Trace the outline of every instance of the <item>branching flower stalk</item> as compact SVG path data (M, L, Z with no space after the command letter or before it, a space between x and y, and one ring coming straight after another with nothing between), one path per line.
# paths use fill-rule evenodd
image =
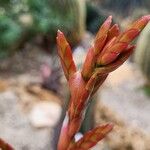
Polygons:
M70 102L69 100L69 105L62 127L58 144L58 150L87 150L94 146L98 142L106 136L112 129L113 125L109 123L108 124L99 126L92 130L86 133L79 141L75 141L75 135L79 130L83 121L85 112L87 107L90 102L89 98L95 93L105 80L109 74L109 73L113 71L123 64L129 57L132 53L135 46L130 43L135 39L150 20L150 15L147 15L134 22L126 31L121 33L117 24L111 25L112 21L112 17L110 15L100 28L91 47L89 49L85 61L81 70L77 70L75 64L73 60L71 48L64 35L61 31L58 31L57 38L58 52L64 73L68 82L71 95Z

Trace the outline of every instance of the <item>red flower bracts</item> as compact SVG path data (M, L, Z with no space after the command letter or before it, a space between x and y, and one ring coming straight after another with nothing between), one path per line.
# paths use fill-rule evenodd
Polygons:
M75 63L74 63L70 46L66 39L64 35L61 31L58 31L57 38L58 52L64 73L68 82L71 94L71 98L69 102L69 107L66 113L66 117L64 121L60 135L58 146L58 150L88 150L108 134L112 130L113 126L112 124L108 124L100 126L86 133L79 141L75 142L74 137L79 130L83 120L86 109L89 103L89 98L95 93L105 80L109 73L115 70L127 60L132 53L135 46L130 43L135 39L150 20L150 15L147 16L144 16L135 22L124 32L120 32L119 28L117 24L111 25L112 21L112 17L110 15L108 18L103 24L99 30L96 36L92 45L88 50L86 58L81 71L76 69Z

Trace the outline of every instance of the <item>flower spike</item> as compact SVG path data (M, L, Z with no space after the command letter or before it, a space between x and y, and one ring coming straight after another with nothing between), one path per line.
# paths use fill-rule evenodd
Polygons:
M118 36L116 38L114 42L109 44L107 44L106 45L103 49L101 53L99 55L97 59L97 65L106 65L116 60L118 56L125 51L126 51L126 49L130 43L131 42L138 36L141 31L146 25L150 19L150 15L146 16L145 16L141 18L137 21L132 24L129 29L124 32ZM123 44L120 43L124 43L124 47ZM108 46L109 45L109 48Z
M99 30L92 45L89 49L85 61L81 70L77 71L72 57L71 49L69 45L62 32L58 31L57 39L58 51L64 72L68 82L70 90L71 96L68 109L66 113L67 123L65 118L62 128L61 133L58 144L58 150L89 150L93 146L100 140L103 138L112 130L113 126L110 124L103 125L91 130L84 135L79 141L75 142L74 138L76 133L78 132L81 126L84 116L87 107L90 102L90 98L98 89L103 83L109 74L110 73L115 70L125 62L129 57L132 53L135 46L132 46L131 43L139 34L149 21L150 19L150 15L141 18L130 26L124 33L120 33L119 28L116 24L111 27L112 17L108 17Z

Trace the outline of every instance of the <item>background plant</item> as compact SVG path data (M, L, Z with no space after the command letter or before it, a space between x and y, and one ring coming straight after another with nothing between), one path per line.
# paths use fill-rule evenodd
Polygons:
M0 38L0 55L3 59L3 57L18 49L33 38L40 35L43 40L41 44L44 45L45 49L54 46L56 33L58 28L63 30L68 36L70 42L74 45L78 43L81 39L85 30L85 5L85 1L75 0L66 0L62 1L58 0L42 0L44 1L38 0L9 0L5 1L0 1L0 29L1 33Z
M150 49L149 45L150 35L150 24L148 24L143 31L140 36L137 42L137 47L134 55L134 59L135 61L138 65L142 71L145 76L147 80L147 84L149 84L150 82L150 56L149 58L150 54Z

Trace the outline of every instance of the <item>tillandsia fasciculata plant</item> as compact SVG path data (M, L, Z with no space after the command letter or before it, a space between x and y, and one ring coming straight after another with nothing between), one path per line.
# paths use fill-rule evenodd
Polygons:
M81 126L84 116L87 107L90 102L89 98L95 93L105 80L109 74L109 73L113 71L123 64L129 57L132 53L135 46L130 43L135 39L150 20L150 15L147 15L134 22L126 31L121 33L117 24L111 25L113 17L109 16L100 28L97 34L91 47L89 49L85 61L81 70L77 70L72 56L71 48L64 35L61 31L58 31L57 38L58 52L64 73L68 82L71 95L67 112L66 111L66 116L63 123L60 135L58 145L58 150L87 150L94 146L98 142L102 139L112 130L113 126L111 123L99 126L92 130L87 132L79 141L75 141L75 135L79 130Z
M58 150L88 150L95 145L102 139L112 130L113 126L111 123L99 126L84 134L81 140L75 141L75 135L79 130L83 120L85 112L87 107L90 102L89 98L95 93L105 80L109 74L109 73L113 71L123 64L128 58L132 53L135 46L131 44L130 45L131 41L135 39L146 25L150 19L150 15L147 15L134 22L124 33L120 33L119 28L117 24L111 26L112 18L111 16L105 21L99 30L91 47L88 51L85 61L81 70L77 70L72 56L71 48L64 35L61 31L58 31L57 38L58 52L65 75L69 85L71 96L68 109L62 127L58 144ZM5 150L15 150L11 146L1 139L0 140L0 149Z

